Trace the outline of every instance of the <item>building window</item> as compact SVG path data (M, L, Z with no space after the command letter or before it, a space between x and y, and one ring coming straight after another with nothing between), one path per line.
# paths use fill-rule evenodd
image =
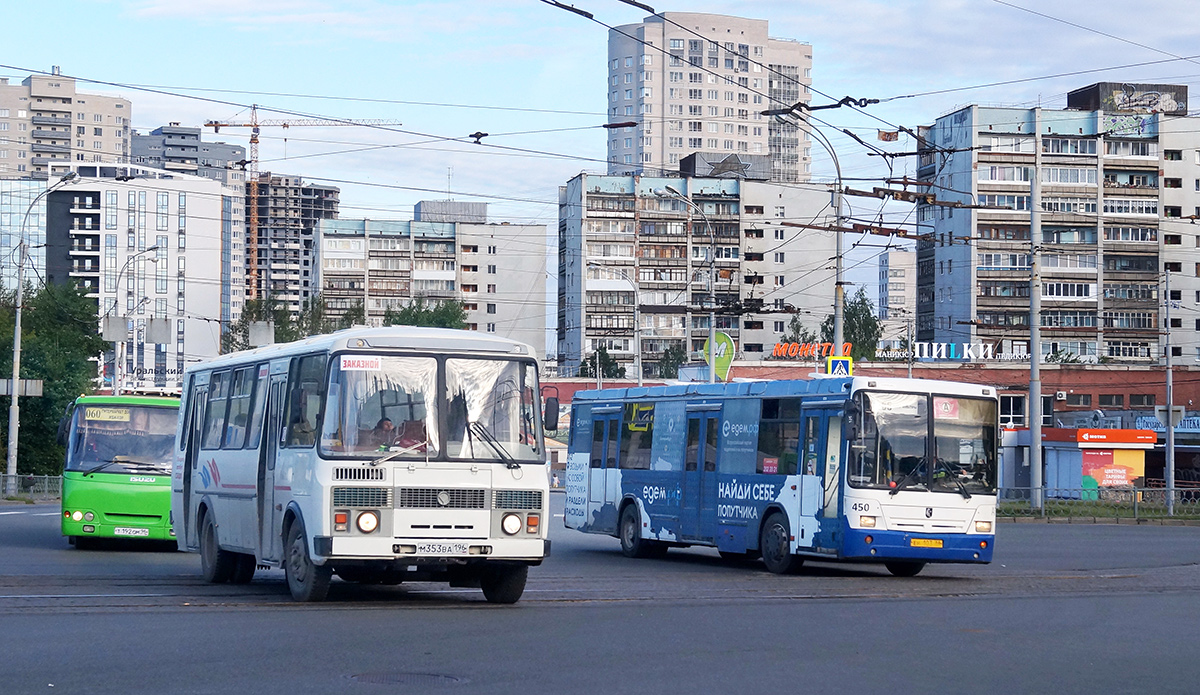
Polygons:
M488 274L496 274L497 272L497 266L493 264L487 266L487 270Z
M491 314L496 314L496 303L487 303L486 306L486 313Z
M1155 394L1130 394L1129 403L1130 407L1152 407L1156 405L1156 398Z
M496 323L486 323L486 332L491 333L496 333Z
M496 285L494 284L488 284L487 287L487 293L496 293Z
M1124 405L1124 394L1100 394L1098 397L1098 405L1101 407L1107 407L1122 408Z

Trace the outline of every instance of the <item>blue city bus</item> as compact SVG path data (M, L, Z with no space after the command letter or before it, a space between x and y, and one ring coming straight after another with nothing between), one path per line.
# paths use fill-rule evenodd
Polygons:
M565 525L581 531L616 536L628 557L662 556L670 547L713 546L725 557L760 558L771 572L795 572L806 559L882 562L894 576L914 576L928 563L988 563L993 554L998 452L998 399L994 388L974 384L899 378L851 377L607 389L577 392L573 401L566 485Z

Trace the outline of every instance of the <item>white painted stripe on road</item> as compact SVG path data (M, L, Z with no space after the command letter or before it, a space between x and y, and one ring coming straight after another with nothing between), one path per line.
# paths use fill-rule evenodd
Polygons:
M59 516L59 512L53 512L49 513L43 513L33 514L33 516L41 517L52 516Z
M135 598L158 597L169 596L166 594L83 594L78 595L68 594L62 595L0 595L0 599L67 599L90 598Z
M0 516L5 515L9 515L24 514L28 512L20 511L10 511L8 512L0 512Z
M566 516L563 514L554 514L553 517L556 518L563 518Z

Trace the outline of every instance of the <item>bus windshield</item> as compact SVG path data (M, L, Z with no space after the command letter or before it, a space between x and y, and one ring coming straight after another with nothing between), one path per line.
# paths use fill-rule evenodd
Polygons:
M86 405L76 409L65 466L68 471L115 473L163 474L170 472L178 411L172 408L165 408L129 405Z
M856 397L858 408L857 436L852 442L848 481L852 487L891 490L910 489L956 493L966 496L977 493L994 494L996 490L997 453L996 448L997 405L987 399L907 393L861 392Z
M387 455L389 459L430 459L439 458L528 463L541 461L541 443L537 433L537 375L533 362L501 359L452 358L342 355L332 365L321 438L321 454L333 457ZM445 418L447 442L441 441L441 420ZM445 383L445 395L439 396L438 383Z

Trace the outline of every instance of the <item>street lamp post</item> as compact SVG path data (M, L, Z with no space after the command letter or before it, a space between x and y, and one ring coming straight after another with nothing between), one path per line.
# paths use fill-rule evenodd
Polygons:
M122 335L119 339L114 335L114 349L113 382L113 395L120 395L120 363L119 346L123 344L126 336ZM116 290L119 296L122 277L135 259L152 252L157 252L159 247L155 245L129 256L118 272L115 283ZM127 325L128 317L117 316L113 318L122 319L123 334L128 331ZM113 306L106 315L116 309L119 299L115 299ZM158 262L153 257L150 262Z
M28 218L34 206L55 189L72 181L77 177L76 172L72 171L63 176L58 182L49 186L34 198L26 209L19 231L17 255L17 270L15 294L15 318L9 422L7 460L7 477L6 494L13 495L17 490L17 463L19 428L19 406L22 316L25 263L27 259L27 245L25 241L25 229Z
M678 190L670 185L665 185L661 191L655 191L660 195L664 192L680 200L700 214L709 232L710 242L708 282L709 324L708 336L709 354L708 364L709 370L708 383L716 383L716 350L715 305L715 264L716 244L715 235L710 221L701 207Z

